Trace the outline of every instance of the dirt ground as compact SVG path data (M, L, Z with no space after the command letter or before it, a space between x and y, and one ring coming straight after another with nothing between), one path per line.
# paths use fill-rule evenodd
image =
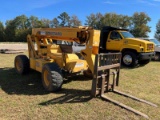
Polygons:
M27 47L27 43L0 43L0 49L7 49L20 50L27 50L28 46Z
M27 51L28 48L27 43L0 43L0 53L11 54L20 53L24 53L22 52Z

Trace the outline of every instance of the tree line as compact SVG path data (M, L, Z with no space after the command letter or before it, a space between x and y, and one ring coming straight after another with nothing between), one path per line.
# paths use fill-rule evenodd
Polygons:
M82 21L75 15L70 16L68 13L64 12L58 16L54 18L51 20L45 18L41 19L37 18L39 17L33 16L27 17L26 15L22 15L18 16L11 20L7 20L4 25L0 20L0 42L25 42L27 34L31 34L32 27L33 28L51 28L62 27L66 26L71 27L81 26L82 25ZM132 16L124 15L113 13L104 13L106 14L96 13L97 14L91 13L90 15L86 16L86 19L84 25L87 26L93 27L95 29L101 30L103 26L109 26L120 27L129 29L132 34L136 37L148 37L148 33L151 31L151 27L147 25L151 20L151 19L146 13L142 12L135 12ZM160 20L159 20L156 26L156 28L155 37L160 40Z

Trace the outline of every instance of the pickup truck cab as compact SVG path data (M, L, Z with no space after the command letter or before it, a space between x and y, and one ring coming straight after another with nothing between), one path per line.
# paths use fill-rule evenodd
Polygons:
M107 26L102 28L100 38L100 47L99 51L104 53L107 52L121 52L122 54L122 64L128 67L134 67L138 64L142 64L144 65L150 62L150 61L154 56L154 46L153 42L147 41L142 40L134 37L127 29L116 28L114 27Z

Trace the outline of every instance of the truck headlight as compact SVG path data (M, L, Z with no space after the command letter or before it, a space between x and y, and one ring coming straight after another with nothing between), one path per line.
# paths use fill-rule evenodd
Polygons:
M145 50L142 48L140 48L140 52L143 52Z

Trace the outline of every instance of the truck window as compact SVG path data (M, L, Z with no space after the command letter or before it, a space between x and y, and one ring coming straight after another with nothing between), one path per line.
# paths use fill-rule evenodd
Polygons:
M160 42L156 39L150 39L150 41L154 43L156 46L160 46Z
M120 32L124 38L134 38L134 37L130 32L124 31L125 32Z
M119 33L115 31L113 31L112 33L111 31L110 39L114 40L118 40L122 38L121 37Z

